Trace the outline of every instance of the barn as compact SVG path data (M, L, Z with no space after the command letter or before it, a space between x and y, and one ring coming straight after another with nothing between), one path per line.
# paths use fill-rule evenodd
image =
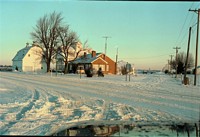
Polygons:
M39 45L35 43L34 42L31 46L27 43L25 47L18 51L12 60L12 69L17 71L24 72L46 72L47 70L46 64L44 59L43 58L43 52L41 47L39 47Z

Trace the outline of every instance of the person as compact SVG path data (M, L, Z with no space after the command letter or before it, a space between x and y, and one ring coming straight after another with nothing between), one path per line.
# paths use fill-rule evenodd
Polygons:
M99 78L100 76L104 77L104 75L102 71L101 66L97 72Z

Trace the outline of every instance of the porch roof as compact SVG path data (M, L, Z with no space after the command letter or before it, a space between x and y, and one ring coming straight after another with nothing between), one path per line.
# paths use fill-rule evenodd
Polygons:
M91 63L97 59L98 59L99 55L103 53L97 53L96 56L92 57L92 54L87 54L84 58L84 55L71 62L71 63L76 64L87 64Z

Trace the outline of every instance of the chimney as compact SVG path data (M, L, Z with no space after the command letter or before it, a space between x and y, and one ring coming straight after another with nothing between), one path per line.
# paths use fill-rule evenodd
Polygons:
M27 41L26 46L27 47L29 47L29 43Z
M36 44L36 42L34 40L32 46L35 46Z
M103 59L105 60L106 59L106 55L104 53L103 55Z
M92 51L92 57L95 57L96 55L96 51Z
M84 57L86 60L86 52L84 52Z

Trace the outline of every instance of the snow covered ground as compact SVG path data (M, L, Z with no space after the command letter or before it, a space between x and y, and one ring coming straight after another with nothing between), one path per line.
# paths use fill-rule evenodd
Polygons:
M91 78L74 74L63 75L47 74L26 73L14 72L0 72L0 135L46 135L63 127L67 127L71 124L86 121L92 121L96 120L100 121L119 120L138 122L158 122L162 123L166 122L170 123L177 122L198 122L199 118L200 104L200 76L197 77L197 86L189 85L181 85L181 78L172 78L171 76L160 73L152 74L139 74L136 76L131 76L130 81L125 81L126 76L116 75L107 75L104 77L97 77L95 76ZM192 84L192 76L189 76Z

